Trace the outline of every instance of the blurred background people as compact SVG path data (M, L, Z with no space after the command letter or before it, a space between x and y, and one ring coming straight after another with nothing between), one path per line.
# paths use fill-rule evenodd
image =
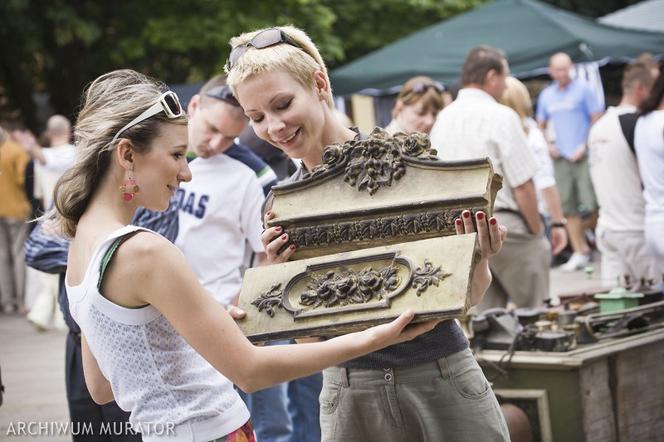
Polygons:
M60 176L73 164L75 157L75 149L71 142L71 125L68 119L61 115L52 115L47 122L46 137L50 145L42 150L32 137L25 137L26 149L34 154L36 160L34 186L34 196L40 199L42 208L49 209L52 204L55 185ZM27 318L40 331L54 327L62 330L67 329L61 312L57 305L59 283L57 274L39 272L40 289L36 298L32 304Z
M523 129L526 135L527 144L533 154L537 167L533 180L537 192L539 213L548 220L549 233L553 256L557 255L568 245L568 240L562 208L554 174L552 161L549 155L546 139L533 118L533 107L529 92L525 85L517 79L511 76L506 78L506 87L500 102L514 110L520 117Z
M537 196L533 179L537 173L537 165L527 144L521 120L516 112L498 102L505 91L509 68L504 52L492 47L480 46L472 49L466 57L461 74L462 87L456 99L439 113L431 133L431 142L442 160L466 160L481 157L490 157L495 171L503 176L503 185L496 198L494 213L500 224L505 225L509 232L500 254L492 257L489 262L493 280L483 299L477 308L480 312L493 307L504 307L511 301L518 307L538 307L549 297L549 273L551 248L544 234L544 229L538 209Z
M659 274L664 274L664 117L664 62L660 62L658 77L653 86L650 96L640 104L639 109L641 115L636 123L635 132L635 146L644 190L645 206L645 234L646 242L656 260L656 264Z
M645 56L638 59L626 67L623 75L622 86L623 95L618 106L610 106L605 113L591 128L588 139L590 174L599 206L599 214L596 231L597 246L601 253L601 275L603 283L609 285L623 284L628 285L639 285L640 281L657 280L662 276L655 268L654 258L646 246L644 232L645 201L643 196L641 178L634 148L633 138L637 115L636 110L648 97L658 72L656 63L653 58ZM631 141L628 141L622 127L630 124Z
M0 305L3 313L10 314L23 309L24 299L25 275L26 271L23 244L28 232L26 221L32 211L24 189L26 168L30 160L29 156L19 144L11 140L8 133L0 126L0 191L3 195L0 199Z
M417 76L408 80L403 86L397 97L392 113L393 120L386 126L385 130L392 135L398 132L410 133L417 132L429 134L436 120L436 116L443 109L444 105L443 95L444 89L442 85L425 76Z
M559 268L564 271L573 271L585 268L590 260L591 249L585 237L582 214L591 214L596 210L597 206L589 174L587 160L587 137L591 124L599 118L603 109L596 99L591 89L584 82L571 78L572 61L568 55L562 52L554 54L550 59L549 70L553 83L543 90L537 100L537 120L545 134L548 125L553 124L554 142L549 142L549 152L554 162L555 177L567 223L569 238L574 253L568 261Z

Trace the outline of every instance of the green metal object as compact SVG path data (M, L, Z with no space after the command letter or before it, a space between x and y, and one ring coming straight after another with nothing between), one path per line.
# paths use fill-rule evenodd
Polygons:
M621 286L613 289L608 293L594 295L595 299L599 300L600 306L600 313L609 313L639 306L639 300L644 297L644 293L637 293L631 292Z

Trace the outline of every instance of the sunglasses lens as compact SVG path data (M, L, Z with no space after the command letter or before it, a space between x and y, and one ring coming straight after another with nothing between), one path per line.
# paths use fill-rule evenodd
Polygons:
M256 35L251 41L252 46L258 49L261 49L281 43L285 41L280 30L278 29L268 29Z
M164 102L168 108L168 109L173 116L178 116L182 113L181 107L179 101L177 97L174 93L164 95Z

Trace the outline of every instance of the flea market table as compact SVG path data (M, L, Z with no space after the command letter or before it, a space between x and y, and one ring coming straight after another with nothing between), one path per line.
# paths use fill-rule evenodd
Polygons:
M493 384L494 391L506 401L513 403L527 412L537 441L605 441L664 441L664 329L660 329L617 339L612 339L578 347L574 350L562 353L523 351L514 352L507 365L505 351L487 350L477 351L476 357L486 376Z

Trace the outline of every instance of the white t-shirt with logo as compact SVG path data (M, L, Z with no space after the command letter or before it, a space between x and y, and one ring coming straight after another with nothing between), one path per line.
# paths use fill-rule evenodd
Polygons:
M182 183L178 192L179 214L179 229L176 244L182 251L202 284L218 302L228 305L240 290L242 280L240 268L245 264L245 251L248 246L255 252L264 252L260 237L262 232L261 211L264 195L255 173L243 163L224 154L220 154L207 159L197 158L189 164L193 179L187 183Z
M632 106L621 106L619 107L609 107L604 115L591 128L588 139L589 157L589 170L599 205L598 226L606 230L627 232L632 231L643 231L643 226L645 203L642 192L641 181L636 157L629 147L620 127L619 116L625 113L633 112L637 109Z

